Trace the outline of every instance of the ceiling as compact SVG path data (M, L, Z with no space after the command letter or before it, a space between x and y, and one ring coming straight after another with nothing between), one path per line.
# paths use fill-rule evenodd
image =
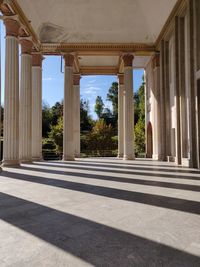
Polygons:
M36 0L32 1L24 0L17 0L22 9L26 15L39 38L41 42L87 43L154 43L177 1L175 0Z
M38 38L43 45L50 44L95 44L138 44L153 45L158 37L171 12L176 4L177 0L36 0L32 1L24 0L16 0L27 18L30 22L32 27ZM92 56L90 53L80 54L77 52L78 67L87 69L87 74L90 74L90 68L95 67L97 73L99 68L101 74L104 67L112 73L111 69L114 71L121 66L120 59L121 53L113 55L111 53ZM149 59L149 54L147 55L136 55L133 64L134 68L144 68Z

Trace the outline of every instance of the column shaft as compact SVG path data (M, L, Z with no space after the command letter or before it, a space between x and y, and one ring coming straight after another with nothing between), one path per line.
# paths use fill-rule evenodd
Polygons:
M179 59L180 55L179 50L179 24L178 17L176 17L175 20L175 95L176 113L176 162L177 164L181 164L181 136L180 138L181 133L180 116L180 72Z
M73 112L74 114L73 107L73 68L74 56L70 54L64 56L65 58L65 64L64 85L64 103L63 132L63 160L65 161L70 160L74 160L74 141Z
M74 123L74 151L75 157L80 157L80 75L76 75L76 73L73 77L73 81L74 85L73 87L74 97L74 117L73 115Z
M32 151L31 153L32 147L32 112L32 57L29 52L30 52L32 45L33 44L29 41L25 40L21 40L22 49L21 62L21 69L20 92L20 106L19 110L20 122L20 158L21 162L31 162L32 160Z
M35 160L41 160L42 158L42 66L41 68L42 60L42 55L40 54L34 54L32 58L32 159Z
M18 165L20 164L19 159L19 56L18 41L17 37L18 35L19 23L11 19L7 19L4 21L6 28L6 44L5 67L5 82L4 105L4 131L3 154L3 166L7 166Z
M124 160L131 160L135 158L134 152L134 148L133 144L134 140L134 113L133 104L134 106L133 97L133 70L132 66L133 56L131 55L125 55L123 56L124 66L124 87L125 85L124 94Z
M160 57L158 54L154 56L153 61L153 69L154 83L153 94L154 98L153 105L153 148L153 158L157 160L159 160L162 158L161 155L161 136L160 117L161 110L160 103L160 78L159 80L160 74Z
M124 152L124 76L123 74L119 74L118 76L119 80L118 91L118 156L119 158L123 158Z

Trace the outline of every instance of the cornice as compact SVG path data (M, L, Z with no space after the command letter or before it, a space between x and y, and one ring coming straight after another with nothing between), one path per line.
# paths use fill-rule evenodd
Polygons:
M122 53L140 53L142 56L143 52L146 56L147 53L151 54L155 52L155 48L154 45L150 44L143 44L123 43L125 44L119 43L118 44L112 43L69 43L71 44L63 43L43 43L41 46L41 50L43 54L50 55L59 55L63 53L75 52L76 54L81 56L82 55L115 55L117 56Z
M183 12L187 5L187 1L185 0L177 0L177 2L172 11L166 22L163 27L155 43L155 48L158 50L159 45L161 41L164 37L168 31L171 27L171 25L174 21L175 16L179 15Z

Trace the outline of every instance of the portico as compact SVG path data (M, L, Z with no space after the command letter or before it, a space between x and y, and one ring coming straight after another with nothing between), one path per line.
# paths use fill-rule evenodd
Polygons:
M200 237L199 233L200 215L200 117L200 0L75 0L0 0L0 8L6 31L3 145L3 170L0 175L0 259L1 267L16 266L23 267L54 266L97 266L124 267L128 266L189 267L200 266ZM115 75L118 79L118 158L80 158L80 79L85 75ZM56 55L64 59L63 159L56 161L42 161L42 67L42 61L48 56ZM133 71L136 67L144 69L145 94L146 154L147 159L135 159L134 142L134 130Z
M6 31L6 56L4 136L3 159L3 166L15 166L23 162L31 162L42 158L41 106L42 100L42 60L44 55L54 55L63 56L65 61L64 74L64 107L63 118L64 124L63 161L71 161L80 156L80 118L79 114L80 82L81 76L94 74L119 75L119 84L118 157L128 160L135 160L133 141L134 137L133 68L145 68L146 96L146 122L147 156L159 160L175 161L177 164L200 168L199 151L199 106L197 85L199 69L199 38L197 30L199 19L197 12L199 5L197 0L187 1L173 0L167 3L158 1L151 5L148 1L125 1L124 5L117 3L115 11L117 15L112 14L112 1L101 3L95 1L89 4L79 1L79 10L73 15L76 8L75 4L63 3L59 6L52 1L47 7L45 0L39 1L13 1L5 0L0 2ZM98 10L99 17L95 18L91 15L90 19L86 20L86 11L89 7L92 13ZM21 48L21 68L19 71L19 44ZM151 19L161 12L162 16L156 21ZM110 22L109 14L113 16L115 21Z

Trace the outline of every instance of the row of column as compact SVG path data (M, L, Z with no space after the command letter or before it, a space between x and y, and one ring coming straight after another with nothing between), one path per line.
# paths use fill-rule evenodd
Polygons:
M41 144L42 136L42 122L41 118L42 114L42 76L41 74L42 70L41 66L42 56L40 53L31 54L33 44L30 38L26 36L18 21L17 22L16 17L7 16L9 17L4 17L4 22L6 30L6 40L5 85L4 110L4 131L3 154L3 166L16 166L20 164L20 162L29 162L33 159L41 159L42 153L42 148ZM20 87L19 85L19 42L21 45L21 68Z
M6 55L5 78L4 125L3 166L19 165L22 162L29 162L42 159L42 57L41 53L32 53L33 42L29 39L22 30L19 37L20 25L18 21L10 17L3 19L6 27ZM74 158L80 156L80 74L73 74L74 55L70 54L64 55L65 62L64 85L63 140L63 160L74 160ZM132 67L133 55L123 55L124 67L124 74L119 76L119 157L126 159L134 159L134 153L133 140L134 136L133 95L133 76ZM20 89L19 88L19 50L18 43L21 43L21 66Z
M119 81L118 102L118 157L127 160L131 160L135 159L134 146L134 109L133 86L133 67L132 67L134 56L131 54L124 54L122 58L124 65L124 74L119 74L118 77Z
M3 166L17 166L22 162L29 162L42 159L42 57L42 53L32 53L33 44L30 38L26 36L18 21L13 17L4 17L4 22L6 29L5 86L4 115L4 131L3 154ZM65 61L64 97L64 115L63 152L63 160L74 160L74 157L80 157L80 75L73 73L74 56L70 54L64 55ZM20 85L19 83L19 42L21 45L21 64Z

